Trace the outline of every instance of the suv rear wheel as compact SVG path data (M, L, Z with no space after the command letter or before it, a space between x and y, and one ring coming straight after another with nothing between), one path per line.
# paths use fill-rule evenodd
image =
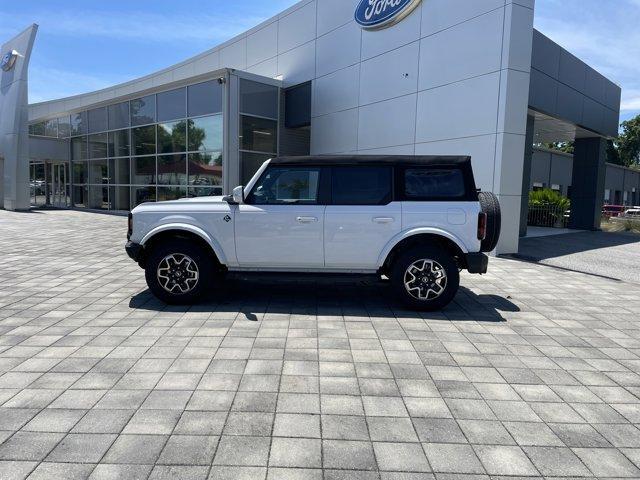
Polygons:
M145 275L148 287L155 296L166 303L179 305L193 303L201 298L211 281L212 277L212 266L206 251L201 247L186 240L172 239L155 246L148 256L145 269Z
M399 300L412 309L427 311L432 311L442 309L452 301L459 288L459 272L458 267L453 257L441 248L434 245L424 245L412 248L400 254L393 266L391 277L392 287Z

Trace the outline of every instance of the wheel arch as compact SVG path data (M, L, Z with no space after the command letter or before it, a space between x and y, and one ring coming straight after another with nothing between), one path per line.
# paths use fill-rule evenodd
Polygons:
M220 265L227 265L227 260L222 249L215 239L214 239L203 230L193 225L181 224L168 224L153 229L145 235L140 243L147 250L153 248L153 245L164 240L172 238L183 238L195 242L201 246L212 255L212 259Z
M452 255L456 260L460 268L466 268L465 261L465 256L468 252L462 241L450 233L436 229L419 229L408 232L405 232L392 240L385 248L379 258L378 263L379 268L384 272L388 272L394 260L400 252L418 245L424 244L437 245Z

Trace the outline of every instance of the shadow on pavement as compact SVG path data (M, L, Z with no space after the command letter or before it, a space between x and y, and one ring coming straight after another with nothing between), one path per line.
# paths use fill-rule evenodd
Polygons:
M479 295L463 286L453 302L441 312L417 312L406 309L393 298L388 282L366 279L287 278L267 276L263 278L257 275L249 277L230 276L201 303L190 306L169 306L158 300L147 290L134 295L128 303L131 308L156 311L227 312L240 312L248 321L257 322L264 313L275 314L369 316L383 318L410 318L421 317L426 319L447 321L452 320L460 321L505 322L502 312L519 312L519 307L506 298L495 295Z
M580 232L569 234L557 235L542 237L524 238L520 240L519 253L511 256L513 257L531 261L538 261L584 252L606 248L628 245L629 244L640 243L640 235L631 233L587 232Z

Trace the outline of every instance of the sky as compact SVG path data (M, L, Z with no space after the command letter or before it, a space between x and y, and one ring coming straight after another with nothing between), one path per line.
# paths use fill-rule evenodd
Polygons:
M30 68L30 103L38 102L96 90L154 72L198 54L243 32L294 4L297 0L152 0L67 0L55 2L51 0L35 0L15 2L0 2L0 39L8 39L34 22L40 26ZM640 0L536 0L535 27L582 59L623 88L621 121L640 115Z

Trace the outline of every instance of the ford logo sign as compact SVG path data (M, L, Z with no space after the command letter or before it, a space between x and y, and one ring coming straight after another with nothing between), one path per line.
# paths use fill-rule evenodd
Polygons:
M355 21L365 29L372 30L386 28L399 22L407 16L419 5L421 0L361 0L355 12Z
M8 52L2 56L2 59L0 63L0 67L4 71L8 71L12 69L15 63L19 53L14 50Z

